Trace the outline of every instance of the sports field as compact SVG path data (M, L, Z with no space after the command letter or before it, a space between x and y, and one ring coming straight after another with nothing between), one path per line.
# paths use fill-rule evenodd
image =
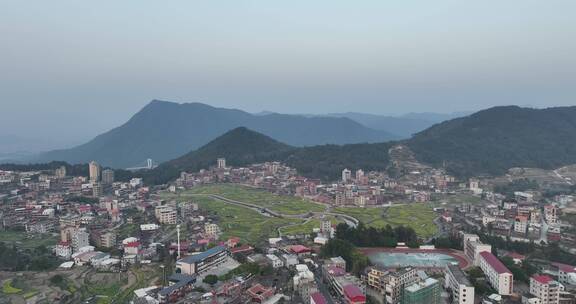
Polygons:
M436 215L431 207L425 204L413 203L414 204L401 205L382 208L361 208L347 207L334 209L335 212L346 214L355 217L366 225L379 228L389 225L393 227L402 225L413 228L418 235L423 238L427 238L433 236L437 231L437 227L433 222L436 217Z

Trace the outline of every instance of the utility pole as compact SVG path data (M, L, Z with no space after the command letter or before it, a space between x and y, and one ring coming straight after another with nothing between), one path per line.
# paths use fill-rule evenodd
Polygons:
M160 267L161 267L163 271L163 274L162 279L163 277L162 283L163 288L166 285L165 280L166 282L165 266L166 265L160 265Z
M180 239L180 224L179 224L176 226L177 230L177 258L180 259L181 257Z

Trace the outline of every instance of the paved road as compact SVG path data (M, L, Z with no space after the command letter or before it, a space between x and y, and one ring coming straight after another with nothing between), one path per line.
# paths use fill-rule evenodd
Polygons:
M268 216L282 218L286 218L309 219L322 216L329 215L345 219L346 223L350 226L355 227L359 224L359 220L351 216L339 213L329 212L328 211L322 212L310 212L302 214L292 215L279 213L263 207L253 204L235 200L229 199L225 197L218 195L209 195L209 197L228 203L251 209L259 212Z
M574 184L574 183L566 179L565 177L558 173L557 169L552 171L556 176L568 184L568 185L573 186Z

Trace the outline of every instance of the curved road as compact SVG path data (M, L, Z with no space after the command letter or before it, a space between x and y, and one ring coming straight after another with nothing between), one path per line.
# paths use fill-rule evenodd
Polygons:
M263 207L258 205L230 199L219 195L207 195L210 197L222 201L226 203L237 205L251 209L259 212L268 216L282 218L287 218L310 219L319 216L329 215L337 217L343 218L349 226L355 227L359 224L359 220L351 216L344 214L331 212L327 211L323 212L310 212L302 214L293 215L287 214L282 214Z

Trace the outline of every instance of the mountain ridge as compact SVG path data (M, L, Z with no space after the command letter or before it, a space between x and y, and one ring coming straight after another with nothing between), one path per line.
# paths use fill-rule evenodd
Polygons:
M576 162L576 106L568 107L555 107L542 109L524 108L516 106L499 106L477 112L469 116L440 123L415 135L407 143L420 161L437 166L446 165L449 170L460 175L466 176L483 174L492 175L504 174L511 167L532 167L546 169L551 169Z
M130 167L149 158L162 162L170 160L204 145L225 132L237 127L244 126L294 146L310 146L320 144L341 144L363 142L377 142L395 139L395 136L385 132L368 128L352 120L345 118L309 118L296 115L280 114L255 115L241 110L219 108L200 103L176 103L167 101L153 100L123 124L106 132L83 144L69 149L60 149L43 153L34 161L38 162L55 160L76 163L83 163L94 159L104 165L120 168Z
M465 117L457 118L437 124L415 135L411 139L393 142L339 145L321 145L309 147L293 147L284 154L279 154L274 158L266 158L262 161L282 161L295 168L305 176L327 180L335 179L343 168L371 170L384 170L390 167L388 149L397 144L402 144L409 147L418 161L438 167L445 166L450 173L460 177L466 177L482 175L504 175L508 169L515 167L534 167L550 169L576 163L576 107L562 107L543 109L522 108L517 106L502 106L484 110Z

